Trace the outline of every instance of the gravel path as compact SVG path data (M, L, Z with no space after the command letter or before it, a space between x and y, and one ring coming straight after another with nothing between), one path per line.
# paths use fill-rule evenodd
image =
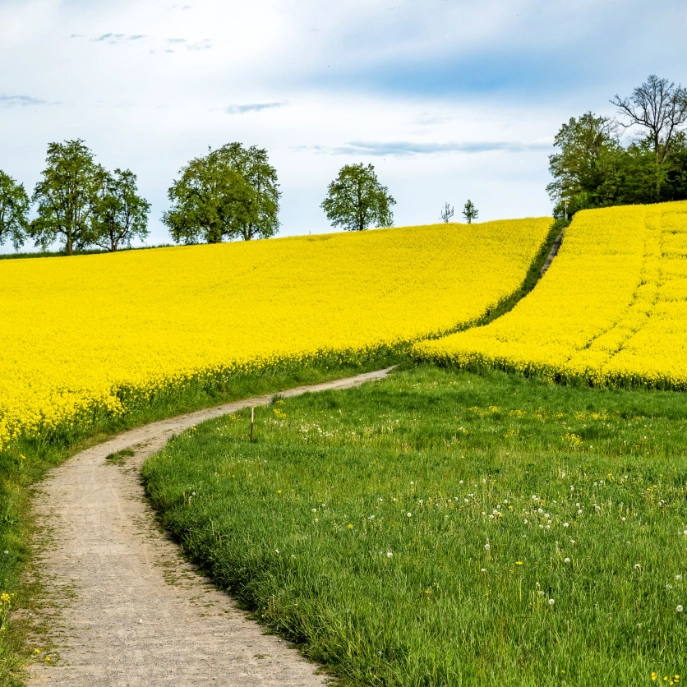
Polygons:
M32 619L37 627L50 627L48 637L35 633L33 644L42 651L28 667L27 685L69 685L73 687L187 685L322 686L327 681L285 641L262 634L262 628L236 608L229 597L217 589L181 557L179 548L159 530L139 479L140 467L148 456L163 447L170 436L203 421L249 407L269 404L273 393L172 418L134 429L78 454L54 470L39 486L34 508L38 523L35 567L46 590ZM281 392L283 398L323 390L349 388L387 376L389 369L332 382ZM130 447L136 452L119 466L105 459L108 454Z

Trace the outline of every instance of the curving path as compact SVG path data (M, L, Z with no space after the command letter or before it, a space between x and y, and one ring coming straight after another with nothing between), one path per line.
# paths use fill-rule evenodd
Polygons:
M163 447L171 436L203 421L249 407L269 404L273 393L183 415L131 430L78 454L54 470L38 488L35 502L38 530L35 564L45 591L31 620L36 628L32 645L42 650L28 667L28 686L67 685L73 687L187 685L322 686L327 681L285 641L262 634L262 628L236 608L228 596L217 589L181 557L179 548L160 531L139 480L139 470L146 457ZM391 368L345 379L281 392L283 398L325 390L349 388L386 377ZM106 459L107 455L131 447L136 452L119 467ZM38 633L41 626L50 628L47 637Z

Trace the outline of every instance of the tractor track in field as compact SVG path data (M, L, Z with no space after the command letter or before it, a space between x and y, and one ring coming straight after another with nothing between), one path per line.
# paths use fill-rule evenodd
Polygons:
M559 251L564 237L565 229L562 229L560 233L557 237L553 244L544 264L541 269L540 274L542 277L549 268L554 259L557 255Z
M40 650L25 668L28 687L67 685L74 687L146 686L171 685L322 686L328 678L316 673L317 667L300 656L288 642L263 634L263 628L236 607L228 595L218 589L182 557L180 549L160 529L141 485L140 469L146 458L163 447L170 437L201 422L253 406L267 405L275 394L268 394L158 421L123 433L77 454L58 467L37 487L34 508L38 533L34 542L34 572L43 591L28 621L33 628L30 646ZM340 380L283 391L279 396L290 397L309 392L349 388L386 377L391 368ZM130 448L135 452L119 466L106 459L108 455Z

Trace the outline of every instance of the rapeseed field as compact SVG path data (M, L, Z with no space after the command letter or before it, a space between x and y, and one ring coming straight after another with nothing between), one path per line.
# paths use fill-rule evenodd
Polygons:
M687 201L647 206L631 206L579 212L566 233L560 252L537 287L508 314L485 327L454 334L440 340L417 343L413 349L419 358L458 364L497 367L561 379L582 377L598 384L642 385L681 389L687 387Z
M466 225L441 225L241 243L181 247L86 256L0 261L0 368L0 449L17 436L39 436L71 423L84 423L96 413L120 414L163 389L210 377L229 377L236 372L258 372L286 362L351 361L473 322L517 289L546 238L552 220L541 218Z

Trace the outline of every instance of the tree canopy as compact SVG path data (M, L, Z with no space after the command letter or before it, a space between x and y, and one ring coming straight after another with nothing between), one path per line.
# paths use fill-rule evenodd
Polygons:
M174 181L168 192L168 196L173 205L163 216L163 221L169 228L175 242L192 243L201 242L216 243L226 239L241 238L245 240L270 237L276 234L279 228L278 214L280 194L276 170L269 163L267 151L253 146L246 149L239 143L231 143L193 160L181 170L179 179Z
M96 195L93 216L93 244L109 251L116 251L121 245L129 247L135 238L144 239L148 236L147 219L151 204L137 194L137 176L129 170L116 169L113 173L105 172L100 179L100 188Z
M18 183L0 169L0 245L10 238L16 251L24 243L28 226L28 213L30 202L28 195L22 185Z
M661 201L661 187L665 180L664 169L676 145L684 147L684 135L681 128L687 123L687 89L651 74L645 83L635 89L630 97L623 99L616 95L611 101L618 109L622 117L619 123L626 128L638 126L644 129L643 139L645 147L653 151L655 167L655 202Z
M578 118L572 118L562 126L553 142L559 150L549 157L549 167L553 180L546 188L554 204L554 216L563 216L564 201L569 201L570 215L581 209L625 204L646 203L687 199L687 89L651 75L646 82L634 90L632 96L624 99L616 96L611 102L617 107L620 119L601 116L588 112ZM626 129L635 135L624 143L622 135Z
M397 203L385 187L378 181L373 165L361 163L343 166L336 179L329 184L327 195L321 206L332 226L340 226L349 231L366 229L373 224L378 227L393 225L393 214L391 207Z
M75 249L83 249L93 242L95 237L93 229L93 212L95 199L102 177L105 173L103 168L95 163L93 154L80 138L62 143L50 143L48 147L47 165L42 174L44 178L36 184L32 201L37 204L38 217L32 221L27 233L44 249L59 239L63 240L67 254L71 255Z
M50 143L48 147L47 165L35 187L32 201L37 204L37 217L27 226L27 234L45 250L56 241L62 240L67 254L94 246L114 251L123 245L129 246L134 238L144 238L148 235L147 217L150 207L149 203L138 195L135 175L129 170L116 169L112 174L95 161L93 153L80 138L60 143Z

